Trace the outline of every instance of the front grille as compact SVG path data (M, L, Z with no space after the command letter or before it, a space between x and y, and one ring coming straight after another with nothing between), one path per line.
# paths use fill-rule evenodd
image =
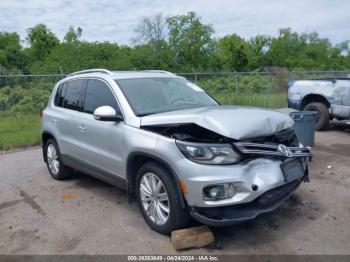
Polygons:
M234 143L235 146L241 153L247 157L254 155L265 155L270 156L287 158L294 157L307 157L311 158L312 154L308 148L299 146L299 143L293 128L288 128L270 136L263 137L253 138L238 142Z
M286 152L282 150L281 149L279 144L263 144L244 142L236 142L238 143L234 143L234 144L239 151L243 154L254 155L266 155L284 157L312 157L312 154L308 148L304 147L284 147L288 149L289 151L287 155Z

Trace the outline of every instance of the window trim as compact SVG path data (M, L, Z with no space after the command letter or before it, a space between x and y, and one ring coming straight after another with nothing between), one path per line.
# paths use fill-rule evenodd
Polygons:
M71 79L73 80L69 82L80 80L84 80L86 81L82 86L82 88L80 98L81 105L80 105L78 110L68 108L64 107L64 106L63 104L63 108L74 111L78 112L82 112L83 96L83 95L87 82L85 79ZM69 83L66 89L65 96L66 96L68 88L69 88Z
M77 112L81 112L81 107L80 105L79 110L72 109L64 107L63 105L61 106L56 105L55 103L55 99L57 95L60 90L60 89L64 87L64 85L69 84L67 83L72 81L79 80L87 80L83 78L76 78L74 79L70 79L66 81L60 83L57 88L53 101L52 105L57 108L73 111ZM82 96L84 92L84 88L85 88L87 81L84 85L83 83L82 90L80 100L81 104L83 102L82 100ZM65 91L65 96L68 88L68 85Z
M61 83L58 87L55 95L54 100L53 102L54 106L61 108L64 108L63 105L61 106L58 105L55 103L59 101L56 101L56 99L58 95L61 96L62 89L65 87L66 87L66 83L64 82L65 83ZM65 90L64 97L67 90L67 88L65 88Z
M55 106L59 106L57 105L59 97L61 93L62 89L64 85L65 84L60 83L62 84L58 85L57 90L54 97L53 102Z
M64 80L63 79L59 86L67 83L74 80L82 79L84 80L95 79L103 81L109 87L117 102L119 108L124 120L120 122L125 122L125 114L117 95L110 83L104 79L100 77L83 76L81 77L80 77ZM53 101L51 105L56 108L57 108L61 110L69 110L69 112L76 112L85 114L91 116L91 114L80 111L73 110L62 107L56 106ZM119 89L119 86L114 82L117 86ZM84 95L86 86L84 88ZM56 94L58 90L57 88L56 92Z

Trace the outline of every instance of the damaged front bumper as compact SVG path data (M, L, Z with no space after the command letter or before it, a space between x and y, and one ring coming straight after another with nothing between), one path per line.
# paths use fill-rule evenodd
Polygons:
M241 163L237 165L225 166L209 166L193 164L188 161L182 167L182 171L187 170L189 175L184 178L188 193L186 197L193 218L205 224L215 226L232 224L243 221L252 219L259 215L273 210L280 206L298 187L302 181L308 181L308 160L311 159L312 155L309 149L304 147L280 147L276 145L249 143L236 143L235 146L241 153L247 157L247 161ZM225 184L230 183L234 185L236 192L232 198L210 201L203 198L203 189L209 185ZM196 165L196 174L189 171L194 169L192 165Z
M272 211L279 207L280 205L292 195L302 182L301 179L299 179L268 191L263 194L255 200L249 203L247 203L229 206L207 208L199 207L191 207L191 216L198 221L209 226L225 226L230 225L249 220L256 218L258 215Z

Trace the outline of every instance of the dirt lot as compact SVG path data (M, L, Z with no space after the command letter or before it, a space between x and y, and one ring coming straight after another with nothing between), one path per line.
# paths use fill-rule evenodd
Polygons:
M82 174L78 175L73 179L62 182L55 181L49 177L47 169L43 162L40 147L23 151L0 155L0 254L171 254L175 253L169 238L151 231L144 221L136 205L128 205L125 193L114 187ZM350 254L350 130L344 126L337 126L326 132L317 133L314 161L311 164L311 182L301 186L293 197L275 212L264 215L253 221L231 227L213 229L217 242L217 248L205 248L186 251L180 253L203 254L207 253L216 254Z

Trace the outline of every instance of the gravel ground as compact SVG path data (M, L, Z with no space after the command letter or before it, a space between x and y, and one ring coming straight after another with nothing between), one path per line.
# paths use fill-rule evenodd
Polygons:
M148 228L135 204L129 205L123 191L83 174L77 174L74 178L62 182L51 179L43 161L40 147L0 155L0 254L172 254L176 253L171 244L169 237L157 234ZM203 248L184 251L180 254L314 254L350 254L350 130L345 126L337 126L328 131L317 133L315 147L313 151L315 156L310 168L311 183L304 183L290 199L276 211L261 216L255 220L230 227L212 228L217 241L215 248Z

